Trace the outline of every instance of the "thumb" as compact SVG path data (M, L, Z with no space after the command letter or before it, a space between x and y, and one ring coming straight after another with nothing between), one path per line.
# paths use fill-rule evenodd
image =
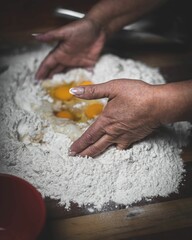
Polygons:
M73 95L74 95L79 98L87 99L91 99L108 98L112 98L112 92L113 94L112 87L110 81L105 83L99 84L95 84L84 86L80 86L72 88L68 91Z
M64 32L63 28L59 28L51 31L45 32L47 33L38 34L34 36L36 39L37 40L45 42L55 41L62 40L64 39L65 31Z

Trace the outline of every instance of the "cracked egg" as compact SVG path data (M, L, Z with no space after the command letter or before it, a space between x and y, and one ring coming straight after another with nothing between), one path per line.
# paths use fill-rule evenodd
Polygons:
M93 119L99 115L102 111L104 107L104 104L99 100L86 100L80 99L72 95L69 91L70 88L78 86L94 84L89 80L81 80L77 82L73 81L67 84L64 80L62 84L50 85L46 83L49 83L45 81L42 85L45 90L52 100L51 106L52 108L52 112L55 117L70 120L77 122L86 122L91 119Z

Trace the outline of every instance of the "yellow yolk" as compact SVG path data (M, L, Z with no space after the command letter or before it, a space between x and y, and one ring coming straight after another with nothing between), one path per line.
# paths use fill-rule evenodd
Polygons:
M78 84L80 85L89 85L94 84L90 81L88 80L84 81L83 81Z
M65 110L58 112L55 113L55 115L56 117L70 119L70 120L74 120L75 118L74 116L71 112L67 111L63 111Z
M53 97L60 100L65 101L69 101L73 96L74 95L70 94L69 89L72 87L68 86L60 86L56 88L55 89L53 95L54 95Z
M88 119L91 119L95 117L101 113L103 109L103 104L99 103L94 103L89 105L88 105L85 110L85 114Z
M85 122L90 119L92 119L99 115L102 111L104 107L104 105L100 102L95 100L90 102L86 100L79 99L72 95L69 91L71 87L73 87L83 85L89 85L93 84L93 82L89 80L85 80L81 79L81 80L77 82L73 81L69 83L64 83L61 85L44 87L47 88L47 91L53 99L54 100L52 104L53 108L53 113L56 117L71 120L77 122Z

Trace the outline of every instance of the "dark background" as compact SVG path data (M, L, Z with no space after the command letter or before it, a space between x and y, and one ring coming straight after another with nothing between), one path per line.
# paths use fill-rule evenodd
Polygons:
M104 51L116 54L123 57L127 57L144 62L152 66L159 67L162 73L168 81L179 81L188 79L192 79L192 49L191 47L192 17L190 5L191 0L171 0L168 4L151 15L146 17L154 23L150 31L155 34L160 35L170 40L168 42L160 41L153 38L140 39L140 41L126 32L122 32L115 34L113 38L108 42ZM61 7L85 13L98 1L94 0L83 0L81 1L75 0L1 0L0 5L0 54L6 54L10 52L16 47L30 46L35 47L40 45L31 35L33 33L40 33L61 26L70 22L71 20L54 16L54 11L57 7ZM172 231L157 234L153 234L149 236L136 237L133 239L143 239L147 240L152 239L192 239L192 231L191 227L187 227ZM55 207L56 203L48 201L46 203L48 216L47 223L40 239L55 239L51 237L51 222L53 218L62 217L63 212L59 209ZM192 154L191 147L183 154L183 158L188 160L189 176L188 184L191 184L192 170L191 164ZM192 192L191 188L187 188L186 192L181 197L192 196ZM75 212L76 216L83 213Z

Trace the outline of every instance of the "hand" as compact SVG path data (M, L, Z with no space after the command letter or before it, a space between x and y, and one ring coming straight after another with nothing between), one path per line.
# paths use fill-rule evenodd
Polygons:
M85 99L89 99L108 98L108 102L102 113L90 127L85 132L80 138L73 143L70 149L70 155L78 155L95 157L107 149L110 145L116 145L118 149L126 149L133 143L142 139L152 133L154 129L158 127L160 124L156 117L157 116L156 112L158 108L154 96L154 86L138 80L132 80L122 79L120 80L113 80L106 83L94 85L73 88L71 91L77 97Z
M44 42L55 41L59 41L59 42L55 49L53 49L43 61L40 66L36 74L36 78L39 79L51 78L55 74L64 70L68 67L91 67L95 64L104 45L105 41L105 35L101 28L96 23L89 19L82 19L55 30L42 34L36 36L36 39Z

